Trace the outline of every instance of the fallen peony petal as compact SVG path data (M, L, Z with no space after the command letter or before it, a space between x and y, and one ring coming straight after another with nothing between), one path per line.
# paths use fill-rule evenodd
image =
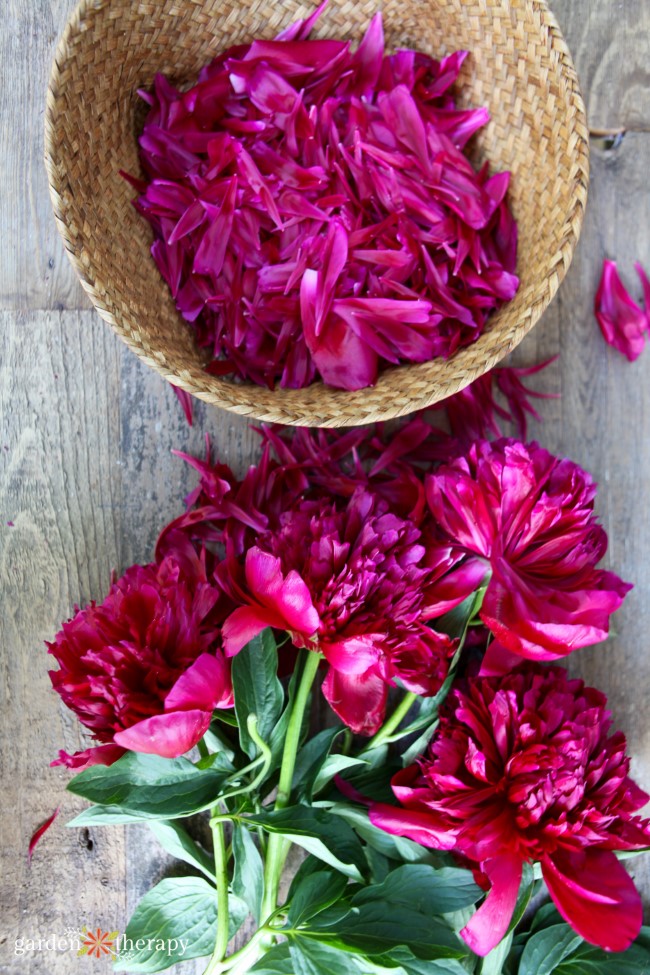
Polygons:
M191 395L184 390L177 386L173 385L171 386L182 408L189 426L192 426L193 422L193 399Z
M648 327L648 317L633 300L620 279L615 261L605 260L599 285L595 298L594 311L605 341L627 357L629 361L634 361L644 349Z
M41 839L56 819L61 807L57 807L51 815L35 830L30 839L28 847L28 862L30 862L36 846Z

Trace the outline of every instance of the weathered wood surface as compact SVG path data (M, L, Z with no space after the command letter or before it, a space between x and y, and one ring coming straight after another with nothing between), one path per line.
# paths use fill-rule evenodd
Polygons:
M116 828L69 832L63 825L80 806L64 791L68 773L47 767L58 748L80 747L79 728L50 690L43 644L74 605L105 593L111 569L148 559L159 527L179 509L179 498L193 484L190 470L169 455L172 447L201 452L203 432L209 432L220 454L241 470L253 456L255 439L239 419L198 405L194 429L188 429L170 389L121 345L91 309L66 259L51 217L42 157L42 122L46 81L54 46L74 0L4 0L0 47L0 227L3 243L0 267L0 621L2 753L0 971L9 975L69 975L78 964L108 971L108 962L79 961L68 953L47 951L15 955L15 939L60 936L85 924L122 930L140 894L163 873L164 861L146 832ZM637 257L650 268L650 199L646 190L650 158L650 85L646 68L650 43L650 3L604 0L556 0L555 12L576 58L593 128L629 129L623 143L614 151L593 150L590 204L581 243L566 281L542 322L515 353L517 363L531 363L560 352L560 360L538 378L538 387L563 396L542 404L546 423L531 430L549 449L568 454L593 472L601 485L599 512L610 537L609 565L637 586L616 619L617 637L606 647L581 651L574 668L608 693L616 724L627 732L637 780L650 789L650 735L646 715L650 660L647 645L650 626L650 350L632 366L603 344L590 309L603 256L615 257L637 296L640 292L630 267ZM33 829L61 802L63 812L27 867L25 851ZM649 902L650 862L642 857L631 867ZM187 964L187 975L203 966Z

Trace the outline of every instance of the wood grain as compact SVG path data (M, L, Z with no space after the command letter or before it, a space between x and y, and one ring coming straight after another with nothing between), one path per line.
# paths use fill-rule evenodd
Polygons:
M124 348L87 305L55 234L41 161L42 99L55 37L61 30L73 0L5 0L0 47L0 176L0 225L5 243L0 270L0 642L2 745L0 971L6 975L69 975L80 962L61 952L14 955L15 938L60 935L85 923L122 930L139 897L169 866L145 829L66 830L64 824L82 804L64 792L68 773L47 766L61 746L72 751L81 745L78 726L50 690L44 644L76 604L105 594L111 570L149 559L158 529L179 510L179 498L193 486L192 471L169 454L172 447L201 453L204 432L209 432L219 453L241 471L255 455L255 439L239 419L197 404L195 427L188 429L171 390ZM540 404L546 422L530 429L550 450L567 454L592 471L601 485L597 509L610 536L609 565L637 586L616 618L616 639L576 655L573 669L609 694L615 723L628 734L635 777L650 789L650 734L645 712L650 673L647 634L650 630L650 436L650 349L632 366L604 345L593 318L592 303L603 256L614 257L637 299L641 294L631 266L637 257L650 269L650 202L646 189L650 158L650 134L630 131L617 151L593 153L591 194L583 236L569 274L550 310L516 353L515 362L531 363L559 352L561 359L534 380L537 387L563 396ZM573 46L594 125L646 129L650 105L643 70L650 30L650 6L597 0L558 0L555 11ZM61 802L63 811L26 866L26 847L33 829ZM631 862L638 883L650 902L650 865L647 857ZM202 963L185 965L185 975L201 972Z
M650 8L646 0L635 2L628 0L555 0L551 6L560 24L574 59L586 105L589 124L592 129L616 129L620 127L637 131L647 131L650 127L650 75L648 69L650 57L650 34L648 27Z
M3 0L0 40L0 177L2 188L0 195L0 222L4 235L3 255L0 264L0 308L88 308L89 303L66 256L52 217L43 160L43 137L45 94L56 40L77 0Z

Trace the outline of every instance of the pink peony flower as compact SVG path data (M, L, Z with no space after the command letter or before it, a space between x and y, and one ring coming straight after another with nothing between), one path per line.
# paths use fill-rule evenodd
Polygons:
M608 539L592 513L597 488L589 475L569 460L556 458L534 443L527 445L506 439L494 442L478 442L462 457L428 477L426 487L429 506L442 537L477 566L483 566L487 589L479 615L507 651L532 659L551 660L607 638L610 615L619 607L630 586L613 574L594 567L605 554Z
M89 729L98 745L70 756L63 752L56 763L79 769L94 764L112 764L126 749L175 758L192 748L206 732L214 709L233 707L230 667L220 648L223 593L207 578L203 560L188 545L181 549L167 554L159 564L134 565L115 583L101 605L93 603L76 614L47 646L61 669L49 672L54 688L85 727Z
M562 916L585 940L614 951L625 950L638 934L642 920L641 898L613 851L638 849L650 844L650 822L633 815L649 798L628 777L625 737L619 732L608 737L610 718L604 695L576 680L570 680L563 669L529 664L503 678L475 678L452 691L441 711L439 728L426 756L393 777L393 790L402 807L372 804L370 821L390 833L408 837L430 848L458 851L486 874L492 886L487 898L461 933L474 952L485 956L506 934L516 901L524 862L539 862L551 896Z
M450 560L442 556L437 564L427 564L421 531L412 523L391 512L386 501L361 488L343 505L321 500L304 501L281 515L278 528L260 536L257 545L247 551L243 576L236 585L237 569L232 562L220 565L217 576L233 601L246 603L233 611L222 627L226 655L234 654L267 625L290 631L294 644L321 651L330 665L322 690L333 709L356 733L373 734L384 718L388 684L398 680L419 693L434 694L443 682L455 643L427 628L423 621L446 610L433 605L432 583L448 569Z
M385 363L418 362L449 354L477 339L490 313L514 296L518 286L516 271L517 227L505 202L510 174L475 171L464 151L469 138L490 120L486 109L457 109L450 91L467 53L456 52L440 60L406 50L385 56L381 15L376 14L356 52L344 41L307 39L321 9L314 16L293 25L274 40L259 40L224 51L202 70L193 88L181 93L159 74L151 92L140 92L150 109L139 141L145 180L128 178L140 194L134 204L155 230L152 255L183 316L194 328L198 342L213 356L209 371L236 375L267 386L304 387L318 377L339 388L356 389L373 384Z
M640 355L644 348L649 325L648 314L648 297L650 290L646 276L640 264L635 264L635 268L641 279L646 299L645 313L633 300L620 279L615 261L605 260L599 285L595 299L594 312L606 342L627 357L629 361L633 361Z

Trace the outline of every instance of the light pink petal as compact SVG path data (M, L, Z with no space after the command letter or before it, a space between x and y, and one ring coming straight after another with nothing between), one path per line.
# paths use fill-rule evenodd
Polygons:
M585 940L608 951L625 951L638 935L642 922L642 906L640 897L631 878L612 851L589 849L575 852L558 852L542 862L542 873L550 894L561 915Z
M153 716L143 720L114 735L116 743L129 750L141 753L152 754L167 758L175 758L184 754L198 743L210 726L212 711L194 710L172 712Z
M490 880L491 888L486 899L465 927L461 930L460 935L475 954L484 957L498 945L505 935L512 918L521 881L523 863L520 857L510 854L504 854L482 863L482 868Z
M211 711L215 709L232 707L234 702L229 662L220 654L203 653L196 660L178 679L169 692L165 700L165 711L192 710L196 709Z

